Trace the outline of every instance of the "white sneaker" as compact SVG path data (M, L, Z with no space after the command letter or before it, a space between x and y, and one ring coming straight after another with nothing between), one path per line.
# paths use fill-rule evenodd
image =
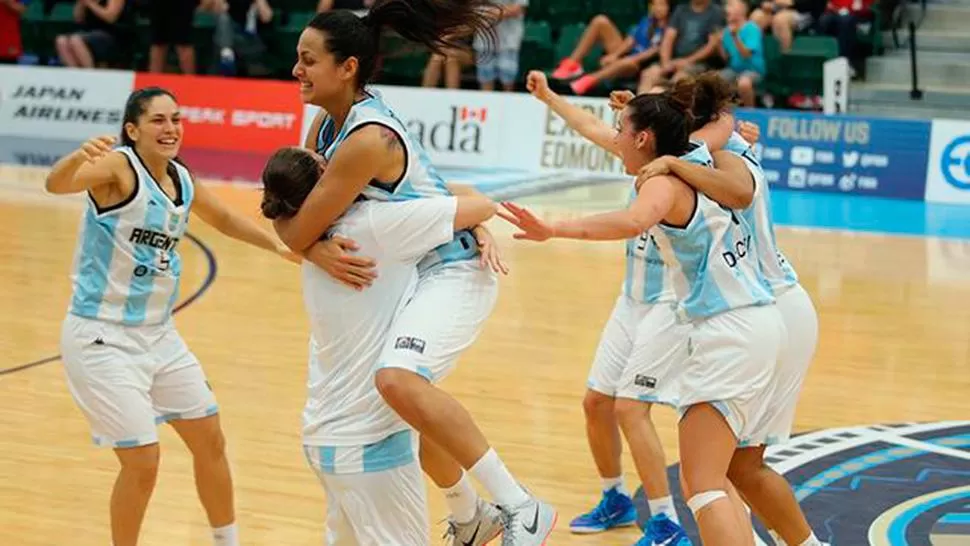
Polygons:
M448 528L444 536L448 544L456 546L483 546L498 536L502 531L502 512L498 507L479 498L475 516L468 523L458 523L452 518L448 517Z
M503 528L502 546L543 546L554 528L558 518L556 510L550 505L536 498L532 498L526 502L516 507L500 507L502 511Z

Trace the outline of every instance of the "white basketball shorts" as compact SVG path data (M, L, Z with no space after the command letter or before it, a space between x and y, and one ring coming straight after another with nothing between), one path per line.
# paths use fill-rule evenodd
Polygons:
M783 318L787 334L787 342L781 351L773 389L771 409L764 422L754 436L744 441L745 445L773 445L787 441L790 437L797 404L805 378L816 351L819 332L818 317L810 296L799 283L778 294L776 305Z
M680 375L680 411L682 415L692 406L701 403L709 403L722 413L740 444L753 437L771 410L774 381L780 353L787 336L782 317L775 304L736 309L694 322L689 336L688 347L689 356L684 370Z
M421 467L416 456L417 442L413 442L412 453L406 462L399 464L400 457L379 454L382 445L400 443L393 439L362 448L364 460L354 472L341 473L341 467L348 467L333 459L357 459L354 448L332 448L304 445L305 456L324 488L327 501L327 514L325 544L329 546L426 546L430 544L427 503L426 485ZM372 465L366 463L367 450L375 452ZM399 433L393 437L412 437L416 440L417 435ZM340 449L350 450L349 456L341 455Z
M69 389L75 401L89 422L95 445L126 448L148 445L158 442L157 425L170 420L203 418L218 413L218 406L200 365L170 322L159 325L134 327L84 318L69 314L62 325L61 343L62 359Z
M639 302L621 294L603 331L587 381L587 387L604 395L676 406L678 402L678 384L677 375L687 358L687 341L690 325L677 322L674 303L650 304Z
M418 374L433 382L438 382L452 372L459 357L477 339L498 298L498 280L493 272L480 266L476 259L437 266L421 273L415 294L391 326L387 343L381 355L380 367L404 368Z

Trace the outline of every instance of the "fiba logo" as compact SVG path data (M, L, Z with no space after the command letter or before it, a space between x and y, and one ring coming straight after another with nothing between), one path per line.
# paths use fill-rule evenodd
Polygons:
M970 135L964 135L955 139L946 146L941 153L940 166L941 172L947 183L956 188L962 190L970 190Z

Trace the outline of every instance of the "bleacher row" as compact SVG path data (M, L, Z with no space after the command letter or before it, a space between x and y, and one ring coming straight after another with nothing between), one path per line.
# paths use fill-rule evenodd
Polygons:
M559 60L569 55L591 17L600 13L606 14L622 29L630 28L638 22L647 9L644 0L530 0L520 58L520 70L523 74L532 69L551 71ZM782 54L774 37L765 35L767 74L761 91L777 96L788 96L794 94L819 95L822 87L822 64L838 55L837 41L832 37L812 35L797 36L790 52ZM264 38L268 51L269 77L288 79L299 35L313 15L318 0L269 0L277 13ZM23 32L24 50L43 59L55 57L54 38L77 27L73 19L73 0L64 0L55 4L50 14L43 14L43 2L30 2L24 18ZM380 82L392 84L418 85L430 53L405 44L399 37L387 35L383 51L388 52L383 60ZM132 45L121 51L114 65L120 68L145 69L150 38L150 24L141 3L135 2L120 23ZM205 73L213 58L212 38L214 19L210 13L198 12L195 18L192 40L196 48L199 71ZM880 15L876 4L874 23L860 28L860 41L874 54L881 54ZM596 69L602 51L596 48L583 60L586 70ZM631 87L635 82L605 82L592 94L602 94L614 87ZM688 0L674 0L672 8L677 4ZM749 0L755 7L759 0Z

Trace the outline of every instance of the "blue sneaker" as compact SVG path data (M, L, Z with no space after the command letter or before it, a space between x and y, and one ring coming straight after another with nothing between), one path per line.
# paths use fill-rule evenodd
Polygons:
M630 497L613 488L603 493L601 500L590 512L581 515L572 520L570 524L570 529L573 533L586 534L599 533L617 527L622 527L635 525L637 518L637 511Z
M671 520L664 514L658 514L650 518L646 525L644 535L634 546L692 546L692 543L681 526Z

